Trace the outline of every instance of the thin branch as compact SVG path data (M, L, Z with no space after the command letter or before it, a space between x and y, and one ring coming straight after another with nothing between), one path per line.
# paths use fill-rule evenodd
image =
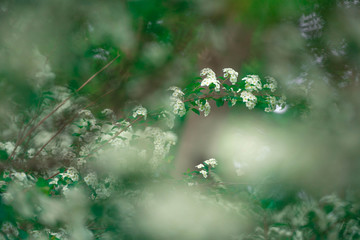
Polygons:
M30 136L33 131L35 130L45 121L52 115L62 106L73 96L70 96L64 100L54 109L37 124L28 131L26 135L22 138L21 139L15 147L11 154L8 158L7 161L8 161L14 156L16 151L18 147L19 146L23 143L26 138ZM120 57L119 53L117 56L102 68L88 79L82 86L78 88L75 92L78 92L84 87L94 78L103 71L111 65L116 59Z
M75 120L79 115L79 113L78 113L76 114L75 114L73 118L72 118L64 124L63 125L46 143L41 147L30 161L33 161L42 151L49 143L65 129L65 127ZM116 89L111 89L111 90L99 97L96 101L92 102L84 107L80 111L84 110L96 104L98 100L114 91Z

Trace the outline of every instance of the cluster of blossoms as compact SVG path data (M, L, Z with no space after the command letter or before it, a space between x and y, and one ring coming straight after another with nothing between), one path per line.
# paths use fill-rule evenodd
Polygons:
M96 173L95 172L91 172L85 176L83 180L89 187L91 189L96 193L91 193L91 199L95 200L96 199L106 199L110 197L113 191L115 181L114 177L110 175L106 177L103 179L99 180Z
M133 116L135 119L138 115L143 116L144 116L144 119L146 119L147 115L147 109L140 105L136 107L135 107L133 111Z
M114 173L112 167L116 168L120 165L119 169L113 169L122 173L132 173L133 169L139 170L138 165L149 164L147 169L152 170L158 169L163 160L170 160L169 154L171 147L177 143L177 137L172 131L164 131L159 127L142 127L136 128L132 126L136 120L131 123L123 119L116 120L116 116L112 110L106 109L101 112L101 119L96 118L89 110L79 110L77 120L71 123L71 127L68 132L62 135L62 144L49 145L39 156L37 152L44 140L53 135L49 130L45 138L42 133L46 130L42 129L36 134L40 144L23 149L19 145L13 158L18 160L18 152L27 158L37 157L47 159L67 159L66 163L62 164L57 163L57 169L52 169L44 174L33 175L22 172L7 171L5 175L0 177L1 198L6 205L16 207L18 196L14 186L24 189L38 187L48 196L57 196L56 200L50 198L46 204L54 204L59 210L61 200L68 201L78 191L84 191L86 201L107 199L115 194L123 179ZM235 105L241 96L249 109L254 108L258 100L252 92L262 90L260 78L254 75L250 75L243 79L245 83L245 89L242 81L238 81L238 72L230 68L224 68L224 81L217 80L215 73L210 68L205 68L200 72L204 79L199 83L193 83L194 89L186 89L185 94L179 87L170 87L172 94L170 98L171 111L162 110L157 119L165 118L170 129L174 124L175 115L184 116L187 110L192 108L197 113L203 112L205 117L209 115L211 109L209 100L221 101L215 103L220 106L226 101L231 101L231 105ZM196 166L199 170L196 174L201 174L203 178L207 178L211 173L211 169L219 165L215 159L211 158ZM30 236L45 235L57 238L65 238L61 231L54 232L44 228L30 232ZM6 157L14 151L16 144L11 142L0 143L0 153ZM142 116L145 120L148 115L148 110L139 104L133 110L129 117L138 118ZM273 110L278 104L285 105L285 98L279 100L275 97L269 96L265 99L269 102L269 110ZM268 83L262 87L275 91L276 87L276 80L268 78ZM206 94L200 86L214 87L216 94L211 95L212 91ZM46 215L45 207L39 204L40 214ZM9 226L5 224L2 232L9 232ZM126 162L134 159L141 164ZM72 111L76 109L75 105L69 103ZM231 86L223 83L227 80L231 82ZM61 107L64 112L68 107ZM61 95L60 101L65 97ZM16 231L17 226L13 225ZM97 162L100 158L101 163Z
M265 78L267 82L267 84L266 82L263 86L264 88L268 88L272 91L270 92L275 92L277 88L277 82L273 77L269 77L269 76Z
M62 173L58 174L64 178L64 179L67 178L72 181L74 182L79 180L79 178L78 171L73 167L68 168L64 173Z
M257 102L257 100L256 96L251 93L252 92L242 91L240 96L243 100L244 103L245 101L246 107L250 108L248 109L253 109L255 106Z
M202 169L198 172L203 175L204 178L207 178L208 174L208 169L213 168L217 165L218 165L217 161L213 158L207 160L202 163L195 166L196 168L200 169Z
M173 132L169 131L163 131L159 128L151 127L146 127L142 134L145 138L151 138L154 146L154 150L152 156L153 157L149 160L154 167L158 165L161 160L165 158L168 153L169 153L171 146L175 145L177 141L177 137Z
M208 101L206 100L205 99L205 103L203 103L199 100L196 100L195 103L199 106L199 110L200 112L204 112L204 115L205 117L209 115L211 108L211 107Z
M276 108L276 106L277 102L276 97L272 96L267 96L268 107L265 108L265 112L271 112L275 110Z
M182 116L186 113L187 109L191 109L198 114L204 111L204 116L208 116L210 109L209 99L212 99L216 101L216 105L222 106L226 100L233 106L242 98L242 102L245 103L246 107L251 110L258 104L256 103L265 101L268 105L265 109L266 112L272 112L280 108L285 108L285 98L278 99L278 97L269 94L266 90L270 90L271 92L275 92L277 88L277 83L275 79L271 77L266 77L266 83L263 84L262 81L258 75L248 75L242 79L242 81L238 82L238 72L231 68L223 68L224 78L222 82L218 81L214 71L209 68L205 68L201 70L200 75L204 77L199 86L205 86L209 87L212 83L215 87L216 94L225 93L225 95L217 96L210 91L207 93L201 92L202 89L197 85L193 83L194 89L187 89L186 95L177 87L171 87L170 89L173 93L170 99L170 104L172 107L175 114ZM224 83L227 79L232 84L230 85ZM192 98L183 100L191 95ZM185 104L186 102L190 102L190 106ZM263 94L261 90L265 90Z
M6 142L4 143L0 142L0 150L4 150L9 156L12 153L15 147L15 144L11 142Z
M255 91L262 90L262 86L261 81L258 75L248 75L241 80L245 81L245 89L250 92Z
M238 72L237 72L231 68L224 68L223 70L224 74L224 78L230 77L229 78L229 80L233 85L236 84L238 76Z
M182 99L184 95L184 93L178 87L174 86L173 86L168 89L172 91L173 91L172 95L170 98L170 105L173 109L173 113L180 116L180 117L184 116L186 112L185 105Z
M214 84L215 86L215 91L219 92L220 90L220 83L217 79L214 71L209 68L205 68L201 71L200 75L206 77L202 80L201 85L202 86L211 86L209 85Z

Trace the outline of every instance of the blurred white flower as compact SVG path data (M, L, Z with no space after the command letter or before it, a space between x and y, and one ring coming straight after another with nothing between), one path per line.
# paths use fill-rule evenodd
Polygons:
M216 85L215 86L215 91L220 91L220 82L216 79L216 75L215 75L214 71L209 68L205 68L201 71L200 75L202 76L206 76L201 83L201 86L208 86L212 84Z
M135 118L139 115L140 115L144 116L145 120L147 116L147 109L140 105L138 105L138 106L134 108L133 113L133 117Z
M241 80L245 81L245 89L250 92L255 91L253 90L257 91L262 89L261 81L258 75L248 75Z
M170 105L173 109L173 113L180 116L181 118L184 114L185 116L186 111L184 102L178 98L174 99L172 99L170 103Z
M217 164L217 161L213 158L210 159L203 162L208 165L209 165L214 168Z
M255 106L257 102L257 100L256 96L251 93L252 92L242 91L240 96L246 104L246 107L250 108L248 109L253 109Z
M199 165L194 166L199 169L205 167L203 164L199 164Z
M224 74L224 78L228 77L230 74L230 79L229 77L230 82L234 85L237 81L238 76L238 72L237 72L231 68L224 68L223 70Z
M199 100L196 100L195 102L199 107L199 111L204 112L204 115L205 117L209 115L211 108L211 107L208 101L206 100L205 99L205 104L201 104L203 103Z
M204 176L202 177L207 178L207 174L208 174L206 170L201 170L200 173Z
M269 76L265 78L267 81L267 83L263 85L264 88L268 88L272 91L270 92L275 92L277 88L277 81L272 77Z

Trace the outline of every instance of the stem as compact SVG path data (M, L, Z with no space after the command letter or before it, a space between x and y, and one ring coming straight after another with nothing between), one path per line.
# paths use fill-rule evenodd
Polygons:
M54 109L37 124L29 130L25 136L19 140L11 154L8 158L7 161L11 160L11 159L15 154L16 151L18 147L19 146L23 143L26 138L30 136L33 131L35 130L45 121L52 115L62 106L73 96L70 96L64 100ZM119 53L117 56L102 68L97 72L90 77L82 86L75 90L75 92L78 92L84 87L94 78L103 71L111 65L116 59L120 57Z
M41 147L30 161L33 161L42 151L51 141L65 129L65 127L75 120L79 115L79 113L76 113L73 118L72 118L63 125L48 141ZM99 97L96 101L92 102L84 107L80 111L84 110L96 104L98 100L107 95L116 89L111 89L111 90Z

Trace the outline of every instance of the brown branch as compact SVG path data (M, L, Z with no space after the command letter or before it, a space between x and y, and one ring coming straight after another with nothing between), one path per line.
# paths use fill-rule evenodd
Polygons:
M32 132L36 129L45 121L52 115L62 106L73 96L70 96L64 100L54 109L37 124L28 131L26 135L22 138L21 139L15 147L11 154L8 158L7 161L8 161L14 156L16 151L18 147L19 146L23 143L26 138L30 136ZM78 88L75 92L78 92L84 87L94 78L103 71L111 65L116 59L120 57L119 53L117 56L102 68L97 72L90 77L82 86Z
M54 174L46 179L44 180L48 180L51 179L55 177L61 173L59 170L58 172ZM67 168L65 168L64 172L67 171Z
M75 114L73 118L72 118L64 124L63 125L46 143L41 147L30 161L33 161L42 151L51 141L65 129L65 127L75 120L79 115L79 113L78 113L76 114ZM96 104L98 100L107 95L115 90L116 89L111 89L111 90L99 97L96 101L92 102L84 107L80 111L84 110Z

